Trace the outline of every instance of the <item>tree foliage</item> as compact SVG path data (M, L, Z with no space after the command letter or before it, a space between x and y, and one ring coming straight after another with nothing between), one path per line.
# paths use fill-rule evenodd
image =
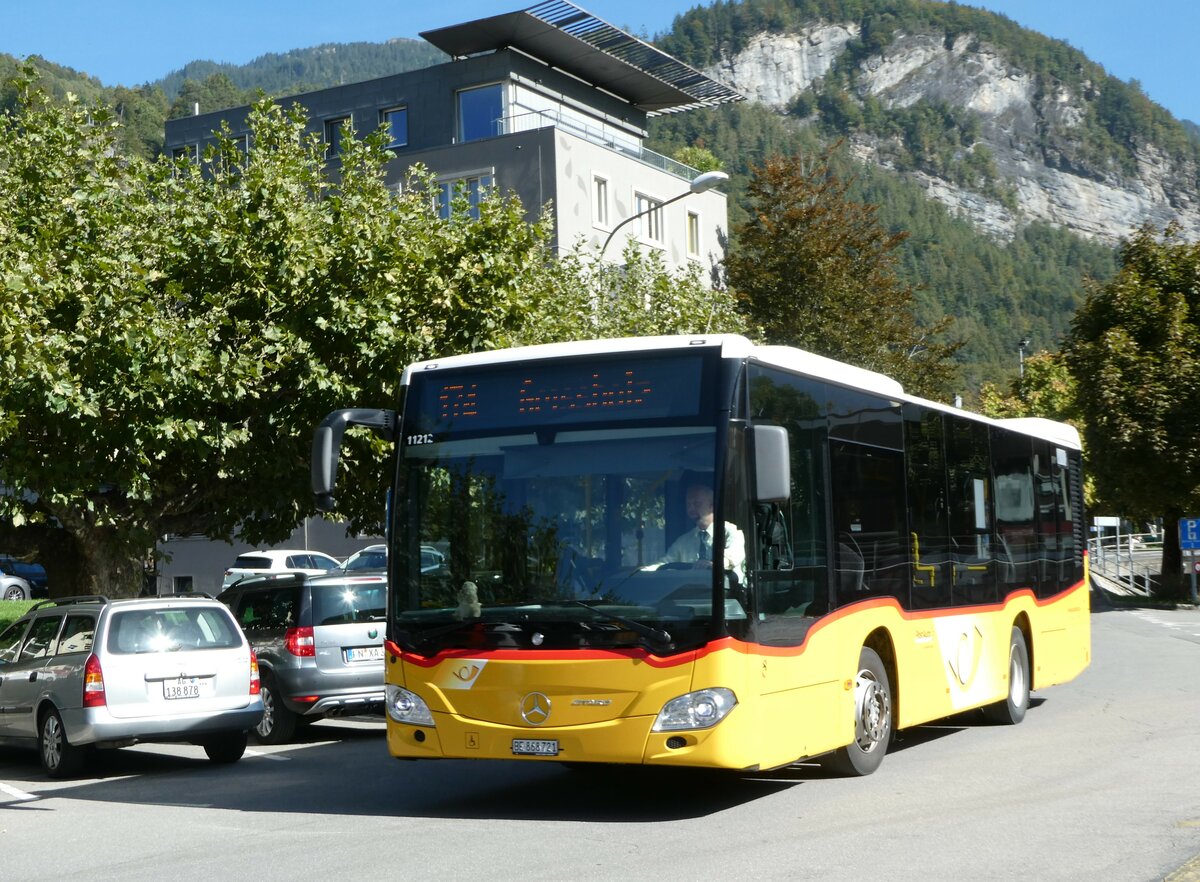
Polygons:
M0 483L0 519L8 522L5 545L38 544L57 590L127 593L140 587L141 566L163 534L239 535L250 543L279 541L311 510L308 459L312 428L326 412L342 405L393 407L401 371L410 360L537 340L579 337L582 326L599 335L707 326L709 302L692 280L676 279L649 263L589 296L592 275L580 263L554 262L546 225L528 225L521 205L496 193L472 207L461 194L447 219L432 210L431 180L418 173L400 195L386 185L382 167L389 158L382 135L348 139L335 177L325 165L324 145L305 129L305 114L263 100L252 110L252 151L247 157L227 138L198 164L118 156L119 120L108 110L71 99L60 103L37 91L27 70L14 111L0 118ZM380 528L387 454L381 441L356 433L345 450L341 512L359 529ZM674 302L674 288L705 314L693 318L645 308ZM594 302L605 306L604 320L589 327L589 309Z
M1200 510L1200 362L1200 244L1184 242L1174 224L1160 231L1147 224L1121 248L1119 273L1108 285L1094 288L1075 318L1066 349L1067 362L1074 377L1081 409L1087 414L1086 449L1100 499L1113 510L1136 519L1164 518L1165 538L1162 572L1167 592L1182 592L1181 559L1176 525L1180 517Z
M944 320L931 327L920 327L914 313L914 290L896 276L896 250L905 236L888 232L879 224L875 206L848 199L849 182L832 170L829 151L812 157L775 157L759 169L748 187L752 218L735 229L736 248L726 261L730 286L738 295L749 320L771 342L795 346L893 376L917 394L944 398L952 391L954 368L951 358L959 345L942 341L949 322Z
M1074 382L1063 355L1059 353L1041 352L1024 359L1024 374L1014 378L1005 391L995 384L985 383L980 392L980 410L987 415L996 418L1041 417L1071 423L1082 431L1083 420L1077 404Z

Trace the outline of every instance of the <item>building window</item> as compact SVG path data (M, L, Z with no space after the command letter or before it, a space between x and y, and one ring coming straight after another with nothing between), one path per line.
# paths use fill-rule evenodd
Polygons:
M599 176L593 176L593 191L594 225L603 228L609 228L609 201L608 180Z
M700 236L700 219L697 213L689 211L687 214L687 253L689 257L699 257L701 253Z
M465 196L467 203L467 212L472 218L479 219L479 203L494 186L494 173L488 172L449 179L440 180L436 203L436 210L439 217L449 219L455 206L454 201L457 196Z
M639 236L646 242L662 244L664 240L663 234L662 201L640 193L635 193L635 214L640 215L639 222Z
M345 150L345 139L351 136L351 116L343 116L325 120L324 129L327 159L339 158Z
M388 136L388 148L397 148L407 146L408 138L407 107L398 107L381 111L381 123L386 129Z
M198 162L199 156L199 145L194 144L190 145L185 145L173 148L172 155L173 160L181 160L191 162Z
M503 114L503 85L498 83L490 85L463 90L457 93L458 111L458 139L463 143L495 136L501 133L501 127Z

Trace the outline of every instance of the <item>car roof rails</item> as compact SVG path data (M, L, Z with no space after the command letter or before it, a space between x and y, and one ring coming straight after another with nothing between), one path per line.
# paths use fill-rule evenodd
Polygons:
M209 599L215 599L213 595L202 591L187 590L162 593L155 595L150 595L146 598L139 598L142 599L167 598L186 598Z
M106 604L110 602L109 598L103 595L83 595L79 596L75 596L45 599L38 602L29 610L32 611L47 607L72 604L75 603L89 603Z

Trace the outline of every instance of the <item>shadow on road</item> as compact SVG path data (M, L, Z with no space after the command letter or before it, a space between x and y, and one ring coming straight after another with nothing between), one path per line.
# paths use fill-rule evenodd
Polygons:
M177 746L95 751L88 768L86 781L45 783L35 752L0 748L0 779L29 789L36 799L4 803L0 807L23 810L42 810L51 800L68 799L124 804L187 806L251 812L355 815L452 819L559 820L616 823L643 823L697 818L724 811L795 787L836 777L815 761L768 772L750 773L579 764L570 766L556 761L397 761L386 753L383 722L350 727L318 723L299 730L297 742L272 748L253 744L244 760L229 767L210 763L199 748ZM987 723L977 710L899 732L891 752L909 750Z
M470 762L458 760L402 762L388 756L381 727L338 730L332 734L319 723L299 733L300 742L275 748L251 745L252 754L230 767L209 763L199 747L159 746L96 752L82 781L46 783L34 752L0 748L0 779L28 789L36 799L0 804L4 808L39 811L58 798L121 804L186 806L250 812L359 815L459 819L562 820L638 823L701 817L762 798L823 776L822 771L748 778L731 773L699 770L599 766L569 767L555 761Z

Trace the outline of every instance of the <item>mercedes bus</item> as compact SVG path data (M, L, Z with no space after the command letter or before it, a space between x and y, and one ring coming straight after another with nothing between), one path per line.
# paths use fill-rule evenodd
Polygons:
M907 394L893 379L803 351L722 335L587 341L474 353L412 364L403 373L397 410L351 408L332 412L313 434L313 486L319 509L331 510L340 445L347 427L366 426L390 439L394 453L387 524L389 588L385 644L387 745L397 758L501 759L766 770L819 756L843 774L866 775L878 767L895 732L974 708L1004 724L1021 722L1034 691L1072 679L1090 663L1090 633L1079 434L1069 425L1042 419L992 419ZM422 550L433 547L439 564L427 567Z

